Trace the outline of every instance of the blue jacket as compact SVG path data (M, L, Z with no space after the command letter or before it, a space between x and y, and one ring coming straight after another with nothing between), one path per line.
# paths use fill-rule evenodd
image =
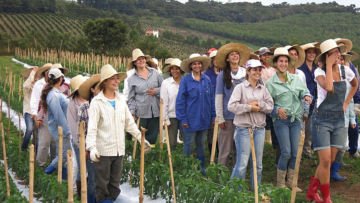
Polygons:
M68 99L61 91L55 88L53 88L49 93L47 96L46 101L48 108L48 125L49 131L53 137L58 137L58 127L62 127L63 131L63 136L70 136L70 132L67 121L66 113L69 100Z
M183 128L184 132L193 132L197 131L206 130L210 128L211 123L215 118L214 93L212 90L211 83L210 79L206 76L202 74L200 81L194 80L191 73L181 78L182 79L180 83L179 90L176 101L176 116L178 120L180 120L181 124L188 124L190 128Z

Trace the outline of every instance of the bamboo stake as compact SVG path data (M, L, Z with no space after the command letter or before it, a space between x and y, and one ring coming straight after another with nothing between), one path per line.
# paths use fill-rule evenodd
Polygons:
M216 151L217 140L218 136L218 125L219 125L218 121L215 121L214 128L213 136L212 147L211 153L210 164L214 164L215 155Z
M6 151L6 146L5 141L4 130L3 123L1 123L2 142L3 153L4 167L5 172L6 184L7 197L10 197L10 187L8 171L8 167Z
M146 133L147 129L141 127L141 146L140 163L140 179L139 198L139 202L142 203L143 203L144 197L143 198L144 192L144 154L145 136L145 131Z
M165 132L167 147L169 163L170 174L171 178L172 189L173 195L173 203L176 203L176 199L175 184L174 180L173 171L172 159L170 143L169 140L168 127L165 123Z
M70 148L67 152L67 176L68 184L67 182L68 188L68 203L72 203L74 202L73 197L73 169L72 152Z
M137 141L135 138L133 145L132 161L134 161L136 158L137 142ZM131 183L132 177L132 173L130 170L129 177L129 183ZM137 119L137 125L139 129L140 127L140 118Z
M62 167L63 153L62 155L63 147L63 131L61 127L58 127L58 174L57 179L59 184L60 183L61 185L62 181Z
M80 124L79 129L79 141L80 159L80 168L81 186L81 201L82 203L86 203L87 201L87 186L86 167L86 161L85 142L85 123L83 120Z
M299 170L302 154L303 150L305 135L303 130L301 130L301 133L298 148L296 160L295 165L294 175L292 183L291 182L292 186L291 199L291 203L295 203L296 197L296 192L298 180Z
M0 121L2 124L2 113L3 111L2 112L3 108L3 104L2 106L3 101L1 97L0 100Z
M252 159L253 165L252 163L253 171L254 187L255 203L258 203L258 189L257 172L256 156L255 152L254 139L253 128L248 128L249 133L250 137L250 143L252 155Z
M34 145L32 144L30 145L30 149L29 166L29 203L31 203L33 202L34 188L34 162L35 158L34 153Z

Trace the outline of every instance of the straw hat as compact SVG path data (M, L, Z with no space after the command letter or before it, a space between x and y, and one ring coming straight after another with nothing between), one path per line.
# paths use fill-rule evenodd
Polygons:
M100 74L96 74L94 75L93 75L81 84L78 89L79 94L83 99L88 100L89 100L91 88L92 87L98 83L100 82Z
M170 61L174 59L175 58L167 58L166 60L165 58L164 65L164 66L168 65L172 62Z
M353 57L351 57L351 61L355 61L359 59L360 57L358 53L354 51L351 51L347 53L349 54Z
M45 64L37 70L36 75L35 73L35 78L39 78L43 76L42 75L50 69L53 64L51 63L47 63Z
M249 59L253 59L260 60L259 56L256 54L252 52L253 53L250 53Z
M158 60L155 58L153 58L149 55L145 55L145 57L147 65L153 68L157 68L158 66Z
M198 61L202 63L202 69L205 70L209 68L211 61L209 57L203 56L202 56L198 53L194 53L190 55L189 58L182 61L180 67L184 72L189 72L191 71L190 67L191 63Z
M132 53L132 62L136 61L139 57L145 57L144 53L138 48L137 48L133 50Z
M226 60L229 53L234 52L234 51L239 53L240 54L240 58L239 65L243 65L249 59L250 53L250 49L245 45L238 43L228 43L219 48L219 49L216 56L217 67L221 68L221 69L225 67L226 65Z
M353 46L352 41L348 39L342 38L337 38L335 39L334 39L338 45L343 45L345 46L345 50L343 51L347 52L351 51Z
M315 49L316 55L319 55L320 54L319 43L317 42L313 42L305 44L304 44L300 46L304 51L305 52L307 51L305 50L312 49L310 48Z
M89 77L87 77L80 75L76 75L75 77L71 78L70 83L70 85L73 90L71 94L69 95L71 96L77 91L78 91L79 88L82 83L86 81Z
M163 72L169 72L171 69L171 67L175 66L180 68L181 64L182 61L180 59L176 58L171 58L171 60L167 62L169 62L168 66L167 64L163 69Z
M305 52L300 46L296 44L297 45L288 45L284 47L289 51L291 49L296 49L298 53L298 58L296 61L290 54L290 57L292 57L294 62L294 64L293 64L295 68L298 68L304 63L305 59Z
M335 48L339 48L340 49L340 53L344 53L345 51L345 45L341 44L342 45L338 45L334 39L330 39L323 41L320 45L320 47L321 53L316 57L315 62L316 64L321 58L321 57L329 51Z
M294 62L293 58L291 58L288 52L288 49L284 47L279 47L275 49L274 54L272 58L272 61L275 67L275 63L278 58L278 57L283 56L287 56L289 60L289 62L288 60L289 65L294 67L293 60Z
M120 79L120 81L123 81L126 77L127 76L126 73L120 73L115 70L112 65L108 64L104 65L101 69L100 74L100 80L97 86L99 87L103 81L104 82L107 78L108 79L115 75L119 75Z

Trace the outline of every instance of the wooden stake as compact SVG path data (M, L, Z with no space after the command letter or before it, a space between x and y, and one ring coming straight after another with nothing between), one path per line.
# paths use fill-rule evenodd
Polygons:
M252 159L253 165L252 163L253 171L254 187L255 203L258 203L258 189L257 172L256 155L255 151L254 140L253 128L248 128L249 133L250 137L250 142L252 155Z
M291 203L295 203L296 197L296 192L298 180L299 170L302 154L303 150L305 135L303 130L301 130L300 138L298 148L295 165L294 175L292 183L291 182L292 186L291 199Z
M136 158L137 142L137 141L135 138L133 145L132 161L134 161ZM131 184L132 177L132 173L130 170L129 175L129 183ZM137 119L137 125L139 129L140 127L140 118Z
M7 197L10 197L10 187L8 171L7 157L6 152L6 146L5 142L4 129L3 124L1 121L1 125L2 141L3 154L4 166L6 182L6 185Z
M219 125L218 121L215 121L214 128L213 136L212 147L210 160L210 164L214 164L215 155L216 151L217 140L218 136L218 125Z
M79 129L79 146L80 154L79 152L80 158L80 168L81 186L81 201L82 203L86 203L87 201L87 185L86 166L86 160L85 141L85 123L83 120L80 124Z
M140 179L139 198L139 202L142 203L144 203L143 202L144 196L143 198L144 192L144 154L145 138L145 134L147 130L147 129L141 127L141 146L140 163Z
M29 203L31 203L33 202L34 188L34 167L35 161L34 150L34 146L32 143L30 146L29 167Z
M173 203L176 203L176 199L175 184L174 180L173 171L172 159L170 143L169 140L168 127L165 123L165 132L167 147L169 163L170 174L171 178L172 189L173 195Z
M68 188L68 203L72 203L74 202L73 197L73 164L72 159L73 161L72 152L70 148L67 152L67 176L68 184L67 182Z
M58 175L57 179L60 184L62 183L62 168L63 152L63 131L61 127L58 127Z

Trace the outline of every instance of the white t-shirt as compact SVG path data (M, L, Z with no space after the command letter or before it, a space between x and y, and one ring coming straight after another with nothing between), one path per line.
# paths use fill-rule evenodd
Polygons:
M314 79L317 84L317 107L321 106L320 105L325 99L327 95L327 91L320 86L316 78L323 75L324 76L326 75L325 71L320 68L317 68L314 73L315 79ZM344 66L345 74L345 80L348 84L349 83L354 79L355 75L353 71L347 66ZM341 66L341 65L338 66L341 75ZM341 76L341 81L344 81L343 77Z
M300 80L305 84L306 84L306 77L303 71L298 69L296 69L295 72L295 74L299 76Z

